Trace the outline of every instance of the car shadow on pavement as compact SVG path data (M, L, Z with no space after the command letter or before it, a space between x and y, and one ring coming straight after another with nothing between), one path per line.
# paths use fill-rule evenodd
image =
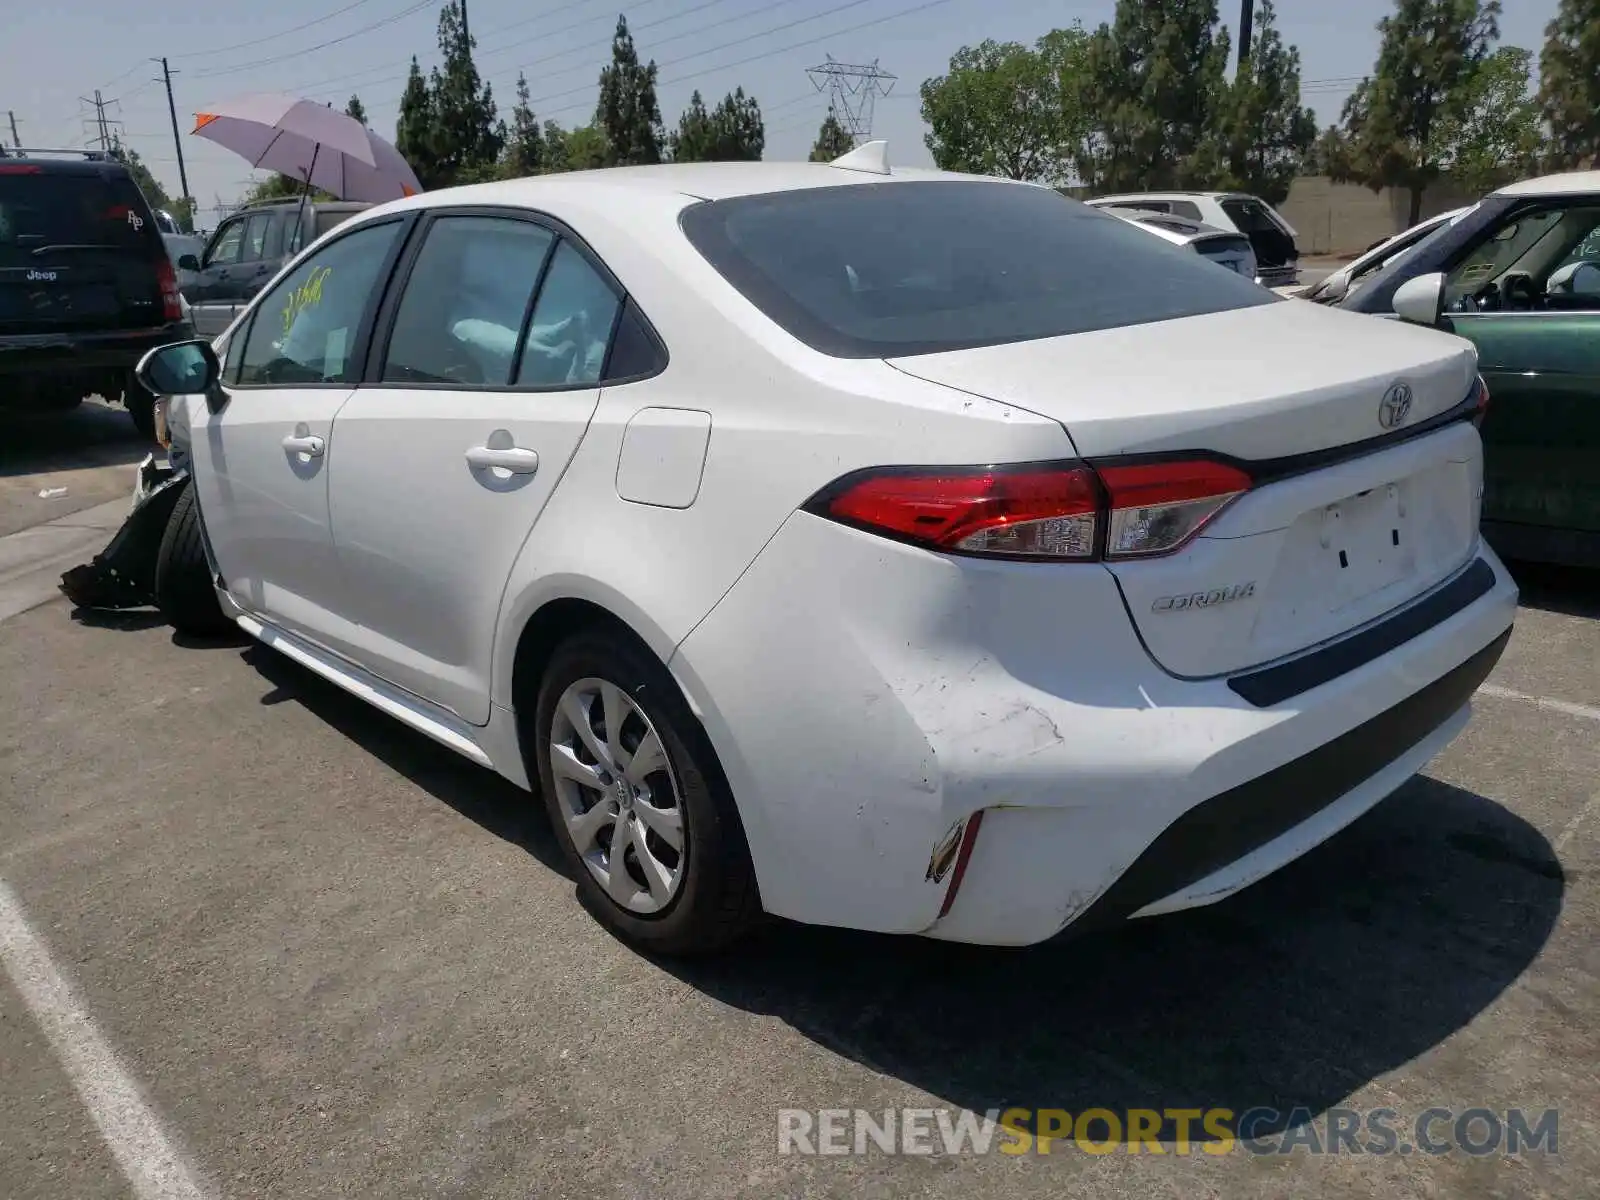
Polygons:
M1525 606L1557 614L1600 619L1600 570L1523 562L1509 562L1508 567L1520 589L1520 603Z
M1491 799L1420 776L1350 828L1295 863L1221 904L1025 950L992 949L775 922L724 957L658 961L659 966L716 1000L752 1013L775 1016L820 1046L955 1105L971 1109L1048 1108L1277 1110L1252 1128L1261 1137L1303 1122L1439 1044L1472 1021L1528 968L1550 936L1562 908L1566 879L1553 848L1534 827ZM539 801L264 647L252 644L242 654L271 686L262 704L294 700L451 808L571 879ZM816 1098L788 1097L775 1102L806 1106Z
M1296 863L1219 905L1022 951L993 950L781 924L727 959L660 964L707 994L739 1009L777 1017L831 1051L949 1102L979 1112L1010 1107L1084 1109L1271 1108L1279 1115L1254 1125L1261 1136L1301 1123L1442 1042L1489 1006L1532 962L1558 920L1565 881L1553 850L1536 829L1491 800L1420 777L1350 829ZM781 1102L806 1106L820 1098L791 1097Z
M568 878L572 877L537 797L529 794L488 769L480 768L265 646L252 642L242 652L242 658L273 686L260 700L266 706L293 700L419 787L491 833L525 850L544 866Z

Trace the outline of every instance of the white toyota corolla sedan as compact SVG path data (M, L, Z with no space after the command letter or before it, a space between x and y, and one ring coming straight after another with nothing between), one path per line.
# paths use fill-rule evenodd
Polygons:
M832 164L705 163L559 175L434 192L363 212L304 251L218 340L156 350L142 367L194 472L162 550L163 606L191 629L225 620L472 760L541 795L593 910L637 945L678 953L722 946L764 913L815 923L1008 945L1219 900L1300 856L1389 795L1466 726L1471 696L1507 645L1517 590L1479 534L1482 386L1470 344L1439 333L1289 301L1045 187L889 166L877 143Z

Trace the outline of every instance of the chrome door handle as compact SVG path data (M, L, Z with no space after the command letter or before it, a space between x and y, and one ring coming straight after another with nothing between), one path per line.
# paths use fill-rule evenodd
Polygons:
M324 440L316 436L301 436L291 435L283 439L282 446L286 451L307 455L311 457L319 457L323 454L325 446Z
M496 449L485 446L469 448L465 453L466 460L472 468L501 468L516 474L531 474L537 470L539 459L536 451L519 447Z

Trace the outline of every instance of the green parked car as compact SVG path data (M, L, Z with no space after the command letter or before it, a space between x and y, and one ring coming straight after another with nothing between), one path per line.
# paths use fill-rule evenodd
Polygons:
M1486 452L1483 533L1507 558L1600 567L1600 172L1579 172L1524 181L1491 194L1453 224L1446 225L1380 271L1358 291L1338 303L1344 309L1436 326L1474 341L1492 400L1482 430Z

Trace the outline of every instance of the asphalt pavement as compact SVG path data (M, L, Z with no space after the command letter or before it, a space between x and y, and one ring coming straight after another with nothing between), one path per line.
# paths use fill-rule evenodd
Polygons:
M146 613L92 616L38 590L61 562L0 535L15 595L37 597L0 621L0 1189L6 1200L117 1197L865 1197L1577 1197L1598 1178L1600 895L1600 581L1578 573L1530 570L1517 632L1463 736L1418 778L1325 847L1223 905L1029 952L998 952L790 926L773 927L733 958L692 964L651 961L617 943L581 910L535 801L263 648L241 640L192 644ZM1430 1109L1559 1112L1558 1153L1178 1153L1090 1153L1068 1142L1048 1154L779 1154L779 1110L941 1108L1277 1110L1279 1131L1313 1131L1336 1110L1393 1110L1404 1127ZM0 530L14 535L75 518L90 556L146 447L88 409L0 450ZM60 485L77 511L52 510L36 493Z

